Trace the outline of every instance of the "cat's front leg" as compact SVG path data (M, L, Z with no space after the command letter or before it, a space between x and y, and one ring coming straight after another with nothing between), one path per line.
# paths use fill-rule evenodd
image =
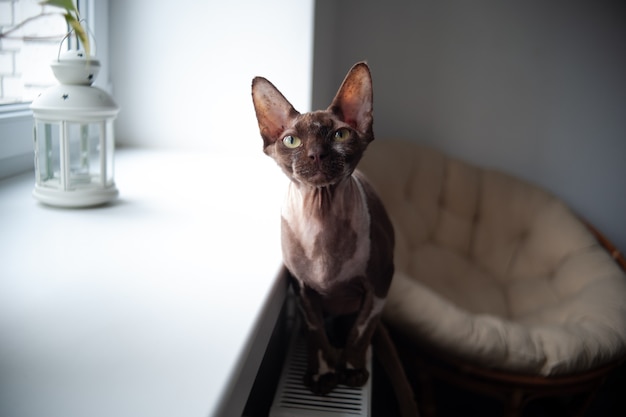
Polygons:
M307 339L308 343L308 356L307 371L304 378L305 385L316 395L325 395L332 391L340 382L340 377L338 373L337 365L340 355L339 351L323 340L326 336L322 337L317 330L309 330Z
M305 286L300 284L297 289L299 297L299 304L305 323L307 334L307 352L308 356L307 371L304 378L305 385L315 394L320 395L324 395L328 393L338 385L339 379L337 366L340 358L340 352L330 344L326 333L323 313L321 301L319 294Z
M344 365L340 375L340 383L345 385L354 387L363 386L367 381L369 377L369 372L367 369L367 351L371 343L371 340L378 324L385 300L374 295L373 291L367 290L361 309L350 332L343 354L342 362Z

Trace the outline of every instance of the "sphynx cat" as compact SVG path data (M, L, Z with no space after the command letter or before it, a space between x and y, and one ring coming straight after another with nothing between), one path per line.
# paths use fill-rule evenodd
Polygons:
M366 366L366 353L380 317L393 274L394 231L385 209L373 188L356 168L369 143L373 140L373 96L370 70L365 63L358 63L350 70L329 107L325 110L300 114L271 82L258 76L252 83L252 96L265 153L273 158L291 180L282 212L281 240L284 263L290 274L307 331L308 365L304 382L314 394L328 394L336 385L363 386L370 376Z

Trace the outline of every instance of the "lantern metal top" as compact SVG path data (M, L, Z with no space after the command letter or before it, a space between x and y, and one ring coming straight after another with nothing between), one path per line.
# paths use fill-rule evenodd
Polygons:
M91 85L95 80L100 70L100 62L94 56L86 56L85 52L81 50L69 50L59 54L57 59L52 61L51 66L53 72L56 78L61 84L78 85Z
M60 54L51 64L54 75L61 84L50 88L45 91L32 102L31 107L35 118L42 119L86 121L100 120L115 117L119 111L119 107L107 92L99 88L91 86L100 69L100 62L93 57L86 57L84 51L71 50Z
M100 120L115 117L119 111L119 107L108 93L96 87L76 85L58 85L50 88L44 92L32 102L31 107L34 117L42 119L87 121Z

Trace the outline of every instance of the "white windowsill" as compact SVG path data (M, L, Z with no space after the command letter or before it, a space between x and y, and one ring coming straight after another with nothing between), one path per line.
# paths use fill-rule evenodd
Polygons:
M121 194L118 202L105 207L77 210L58 209L41 205L32 198L33 172L0 181L0 341L0 415L19 417L48 415L77 416L196 416L240 414L253 380L240 381L240 374L255 374L270 335L264 330L277 318L287 283L280 275L280 208L286 179L273 162L262 154L235 159L231 156L158 151L122 150L116 156L116 182Z

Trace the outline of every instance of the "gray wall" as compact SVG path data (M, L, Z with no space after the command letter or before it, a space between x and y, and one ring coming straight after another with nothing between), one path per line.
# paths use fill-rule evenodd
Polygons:
M367 60L371 67L374 81L375 132L378 138L392 137L409 139L428 144L472 162L505 170L549 189L599 228L625 253L626 245L626 1L487 1L435 1L317 0L316 5L313 87L313 109L326 108L350 66L358 60Z

